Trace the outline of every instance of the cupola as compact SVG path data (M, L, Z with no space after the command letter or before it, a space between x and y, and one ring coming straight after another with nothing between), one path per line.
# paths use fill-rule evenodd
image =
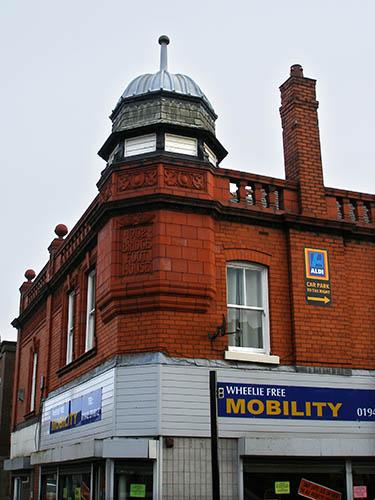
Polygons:
M157 155L180 156L211 164L216 167L225 156L227 152L217 139L215 133L215 123L217 116L210 102L197 83L188 75L171 73L168 69L168 52L169 38L164 35L159 38L160 50L160 70L153 74L143 74L133 79L126 87L110 116L112 123L112 132L98 154L110 165L129 160Z

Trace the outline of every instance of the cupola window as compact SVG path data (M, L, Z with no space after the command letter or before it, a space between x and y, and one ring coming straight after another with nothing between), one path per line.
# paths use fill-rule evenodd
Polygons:
M217 158L213 151L208 147L206 143L204 143L204 150L207 156L209 162L215 166L217 166Z
M177 153L192 156L197 156L197 139L189 137L176 135L167 133L165 135L165 151Z
M152 152L156 150L156 134L150 134L126 139L125 142L125 149L124 156L126 157L138 155L147 153Z
M119 146L117 145L110 155L108 159L108 164L110 165L114 162L116 153L118 152Z

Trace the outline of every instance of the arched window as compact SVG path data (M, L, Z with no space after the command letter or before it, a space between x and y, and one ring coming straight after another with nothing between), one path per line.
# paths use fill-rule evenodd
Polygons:
M247 351L262 354L270 354L269 329L268 294L268 271L267 267L257 264L241 262L230 262L227 266L227 315L228 331L237 333L229 335L229 351Z

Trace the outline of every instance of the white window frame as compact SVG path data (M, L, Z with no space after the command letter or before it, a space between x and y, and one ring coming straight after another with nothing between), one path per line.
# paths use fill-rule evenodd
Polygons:
M165 151L170 152L181 154L189 156L197 156L198 152L198 143L197 139L193 137L176 135L177 134L165 133Z
M148 153L156 151L156 133L151 133L153 134L148 134L140 136L133 137L125 139L124 144L124 157L129 157Z
M66 364L71 363L73 359L73 353L74 331L74 317L75 295L75 291L68 293L68 317L67 321L66 354Z
M118 149L118 144L113 150L109 156L107 164L110 165L113 163L114 159L115 156L119 148Z
M87 299L86 322L85 347L85 352L86 352L93 348L94 344L95 322L95 281L96 271L92 270L87 277Z
M204 149L208 157L208 161L213 165L216 167L218 162L217 157L210 147L205 143L204 144Z
M35 409L36 392L37 372L38 356L38 352L34 350L33 354L32 363L32 377L31 384L30 401L30 405L29 409L32 413Z
M228 289L228 268L234 268L243 270L242 274L243 278L244 302L246 305L246 275L245 270L255 270L261 272L261 285L262 307L234 304L227 303L227 310L231 309L244 310L262 311L262 338L263 348L236 346L228 345L225 358L234 360L272 363L279 364L279 356L270 356L270 339L269 316L268 285L268 267L259 264L246 262L238 262L228 262L226 271L227 275L227 297L229 296Z

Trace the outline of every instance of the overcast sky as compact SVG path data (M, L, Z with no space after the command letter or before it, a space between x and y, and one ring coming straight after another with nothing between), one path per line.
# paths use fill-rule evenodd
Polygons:
M169 71L188 74L199 84L212 103L217 114L217 136L230 153L221 166L282 178L284 174L279 111L280 100L278 87L288 77L291 64L301 63L305 76L317 79L317 95L320 102L319 115L325 182L327 186L374 193L375 179L375 93L374 0L257 0L230 1L212 0L168 1L84 0L0 0L0 53L1 57L0 100L1 182L0 211L2 234L0 252L2 271L0 290L0 332L2 339L15 339L16 332L9 324L18 313L19 287L24 280L24 271L29 268L39 272L48 259L47 248L54 236L54 227L64 222L70 229L96 194L96 183L105 164L96 154L110 132L109 115L129 81L141 73L158 71L159 62L158 35L167 34L171 40L169 47Z

